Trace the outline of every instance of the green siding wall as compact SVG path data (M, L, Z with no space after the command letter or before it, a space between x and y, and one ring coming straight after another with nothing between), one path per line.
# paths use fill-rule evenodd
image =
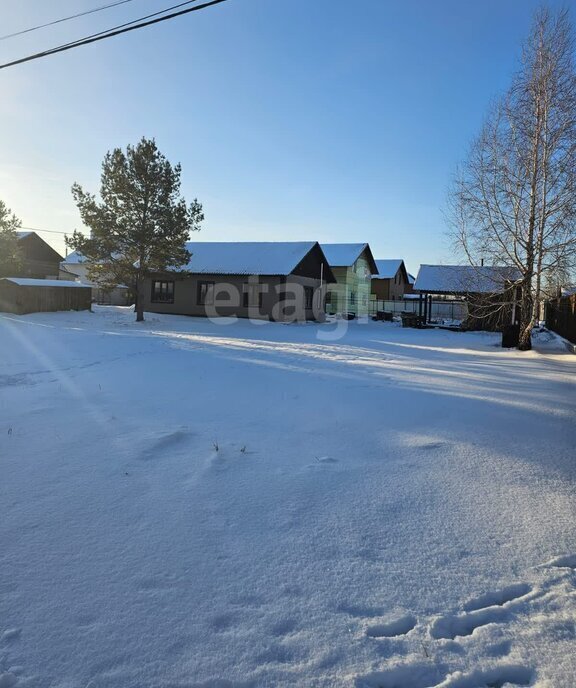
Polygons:
M368 315L371 286L371 276L368 261L363 253L357 260L354 265L346 268L331 268L338 282L328 285L328 291L332 296L332 301L327 303L326 309L327 313L332 314L351 312L358 316Z

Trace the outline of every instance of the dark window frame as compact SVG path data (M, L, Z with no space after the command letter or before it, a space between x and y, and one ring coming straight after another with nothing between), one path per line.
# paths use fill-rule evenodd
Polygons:
M173 304L175 296L175 280L152 280L151 285L151 303L156 303ZM157 285L161 285L158 289ZM171 285L171 290L168 286Z
M263 301L264 291L261 283L254 284L252 283L243 283L242 306L245 308L254 308L253 297L254 293L258 294L258 300L257 308L262 309L263 305ZM252 300L250 297L252 294Z
M199 280L197 283L197 305L202 306L210 305L214 305L215 293L215 282L206 280ZM212 291L211 300L207 301L206 298L210 290L210 287L213 287ZM202 289L205 285L206 289L205 293L203 295Z
M304 306L305 310L310 310L313 308L314 296L314 288L310 286L304 286Z

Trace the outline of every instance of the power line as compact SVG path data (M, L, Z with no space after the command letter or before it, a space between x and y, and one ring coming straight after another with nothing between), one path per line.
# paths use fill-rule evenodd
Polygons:
M105 36L112 31L133 25L137 23L166 13L184 6L196 3L199 0L186 0L175 5L139 18L134 20L129 21L111 28L92 34L80 39L61 45L43 52L50 54L53 52L57 52L68 46L74 47L78 44L83 44L84 41L101 36Z
M66 235L72 233L70 232L66 232L55 230L42 229L22 226L21 227L20 225L19 230L31 231L36 232L42 232L58 234Z
M65 17L46 23L38 25L6 35L0 36L0 41L25 34L71 20L77 18L92 14L97 12L118 6L132 1L134 0L116 0L118 1L104 5L79 13Z
M59 46L49 50L44 51L0 65L0 69L2 69L45 57L54 54L99 41L115 36L162 22L193 12L199 11L208 7L222 3L228 0L210 0L199 5L154 19L136 24L130 21L131 26L121 25L106 32L83 38L77 41ZM189 0L188 4L193 0Z

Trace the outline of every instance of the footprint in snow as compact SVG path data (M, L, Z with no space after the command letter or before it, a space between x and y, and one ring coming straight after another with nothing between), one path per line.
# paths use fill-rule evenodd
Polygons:
M572 554L554 558L545 564L545 566L556 568L565 568L576 569L576 554Z
M161 458L165 458L165 454L173 455L182 452L194 434L185 428L182 428L177 430L158 434L153 440L150 445L140 452L139 458L144 461L149 461Z
M463 607L464 611L469 612L493 606L501 606L507 603L523 597L532 591L532 587L524 583L513 584L498 591L484 594L465 603Z
M431 636L436 639L454 639L460 636L470 636L476 629L489 624L507 622L510 618L510 609L504 606L524 597L532 591L531 586L521 583L506 587L498 591L488 593L468 601L464 606L465 613L454 615L449 615L436 619L431 628Z
M434 639L448 639L453 640L457 637L469 636L478 628L494 623L502 623L510 620L510 612L502 607L490 607L485 609L458 615L449 615L436 619L431 628L430 633Z
M413 615L408 615L393 621L381 624L376 624L369 626L366 630L366 635L371 638L393 638L405 635L415 628L417 620Z
M5 643L13 642L20 637L21 633L21 628L11 628L3 632L0 636L0 642Z
M433 688L478 688L486 686L488 688L505 688L516 686L527 686L531 685L534 678L534 673L532 669L518 665L503 665L487 670L477 670L469 674L463 675L459 672L449 677L444 681Z
M355 683L355 688L431 688L438 685L438 682L444 678L446 671L443 672L440 667L433 666L429 663L420 663L402 665L383 671L357 677Z

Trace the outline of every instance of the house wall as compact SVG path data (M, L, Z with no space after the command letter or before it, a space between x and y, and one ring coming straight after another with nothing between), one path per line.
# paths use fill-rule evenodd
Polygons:
M124 286L119 286L111 290L104 290L88 278L88 265L85 263L64 263L61 265L65 266L65 271L60 268L59 275L59 279L71 279L75 276L84 284L91 286L92 290L92 301L98 304L123 306L128 305L131 300L129 297L129 289Z
M402 300L405 294L413 292L403 268L399 268L396 274L393 278L382 278L374 277L371 281L371 294L378 300Z
M331 267L337 281L328 285L327 290L331 296L326 305L326 312L330 314L353 313L357 316L368 315L369 309L371 286L371 278L369 264L364 252L351 267Z
M42 279L49 278L57 278L59 273L59 268L62 257L43 240L35 234L32 233L19 240L19 245L23 259L21 269L17 273L9 276L18 277L38 278Z
M317 307L304 308L304 287L311 287L316 291L320 286L320 279L293 274L286 277L278 276L265 276L198 274L186 276L179 276L174 273L161 273L144 282L143 294L144 310L150 312L207 317L234 317L286 321L323 319L323 310L318 311ZM155 280L174 281L174 296L173 303L160 303L152 301L152 287ZM198 286L200 282L214 282L214 303L204 305L198 302ZM261 307L257 302L244 306L243 295L246 285L258 285L262 292ZM287 288L290 295L295 294L295 298L284 299L282 295ZM314 307L318 298L316 293L314 300Z

